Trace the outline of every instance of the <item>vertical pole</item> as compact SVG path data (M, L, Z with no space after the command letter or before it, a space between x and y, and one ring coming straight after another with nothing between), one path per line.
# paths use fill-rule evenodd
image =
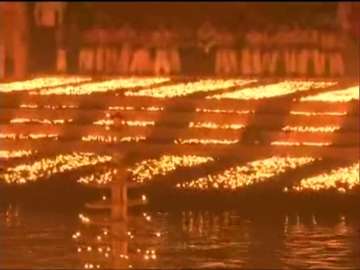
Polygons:
M112 208L111 213L112 219L117 221L120 220L127 221L127 208L128 204L127 193L127 183L126 185L127 177L127 172L124 170L118 170L115 181L113 181L113 184L111 190L112 196Z
M125 168L119 168L117 172L116 178L113 180L113 184L111 190L111 196L112 204L111 213L112 223L111 227L112 231L112 268L117 269L127 268L127 261L124 257L128 255L128 253L127 220L128 222L127 213L128 202L127 197L127 176L128 174Z

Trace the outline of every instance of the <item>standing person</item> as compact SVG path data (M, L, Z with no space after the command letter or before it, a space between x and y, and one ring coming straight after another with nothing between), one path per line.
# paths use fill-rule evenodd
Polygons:
M179 37L179 33L176 28L171 28L169 31L170 34L169 39L169 50L170 66L171 74L179 74L181 71L181 63L179 51L179 41L180 43Z
M329 40L331 45L332 43L332 48L329 53L330 75L335 77L339 76L343 76L345 73L344 55L345 47L345 40L344 33L340 32L331 31L329 34Z
M352 10L352 5L353 3L343 1L345 2L338 2L337 5L337 18L338 24L342 30L346 32L350 31L351 27L351 20L350 18Z
M249 44L250 49L251 67L251 73L254 75L262 75L264 70L263 65L263 61L262 53L264 41L264 33L260 32L260 29L261 28L257 27L252 29L246 34L246 38L247 44Z
M117 65L117 51L115 46L116 44L116 26L110 25L106 28L106 39L105 45L106 43L105 52L105 73L108 74L113 74L115 70L115 66Z
M291 33L292 33L291 37L293 41L294 47L297 52L297 65L296 74L302 77L309 75L309 65L311 58L311 31L307 28L303 27L301 30L296 26L292 29Z
M150 49L152 36L150 32L143 29L139 29L138 34L134 42L134 52L132 56L130 67L130 75L149 75L153 70L153 63L151 59Z
M119 30L118 28L118 35L120 36L121 44L120 53L118 59L118 64L117 69L118 73L123 75L127 75L129 74L131 59L133 52L133 44L135 40L136 36L136 32L135 31L129 23L125 23Z
M232 75L236 74L237 70L237 56L235 48L234 50L235 43L235 39L233 35L228 29L224 28L217 32L217 48L215 62L215 73L218 75Z
M278 69L278 65L279 57L280 53L278 48L275 45L276 42L275 37L276 39L275 32L272 26L269 26L266 31L264 37L265 42L264 43L263 60L264 68L266 73L271 76L277 75Z
M312 29L311 40L311 49L312 47L311 54L311 60L313 64L312 66L313 68L313 74L317 77L323 77L325 73L326 61L325 55L321 47L320 40L320 33L318 29Z
M170 32L163 26L161 26L153 32L152 37L152 43L153 43L155 47L154 74L158 76L159 75L163 74L164 75L169 75L171 70L170 67L170 52L169 48L170 44Z
M214 69L214 51L216 43L216 34L217 30L210 21L206 21L197 29L197 42L199 49L199 61L198 63L200 67L199 73L208 75L212 73Z
M39 68L38 66L39 71L46 72L54 70L57 56L60 45L56 42L61 40L59 38L57 41L56 35L59 35L60 27L63 23L65 10L66 6L66 2L36 2L34 8L35 25L37 26L38 32L38 37L42 42L38 43L38 58L40 63Z
M290 30L288 26L284 26L282 30L281 30L279 34L280 38L280 42L283 49L283 55L285 71L285 75L289 76L293 76L296 74L297 70L297 52L298 52L296 47L292 46L293 42L291 42L292 37L291 34Z
M29 20L28 13L28 3L22 2L2 2L0 5L0 9L3 17L1 18L4 24L3 27L3 36L0 38L3 39L3 45L5 53L4 62L5 60L5 75L13 76L14 79L23 79L27 75L28 69L28 29Z
M196 65L197 64L198 54L199 50L196 43L196 31L192 31L191 27L187 25L181 25L181 26L177 28L180 34L179 35L181 41L179 44L179 49L181 65L182 73L184 75L192 75L198 71L198 69Z
M5 15L3 13L3 9L0 8L0 80L4 78L5 78L5 32L4 30L5 26L4 19Z
M66 54L66 68L68 73L74 73L78 72L78 66L80 50L81 35L80 31L79 18L79 13L83 11L80 9L81 5L72 2L67 5L64 16L64 46Z
M60 25L56 32L56 42L57 46L56 61L56 71L61 73L65 73L67 70L67 58L66 54L67 54L65 47L65 29L63 24L61 25Z
M73 51L72 60L76 61L78 58L78 66L75 66L76 62L75 62L70 66L73 66L74 70L78 70L81 73L87 73L87 74L95 72L95 59L97 40L96 33L95 29L88 29L83 31L81 35L81 45L77 48L81 48L77 50L73 44ZM78 33L76 25L72 25L71 29L75 29L70 32L74 34ZM77 41L75 44L78 45Z
M240 45L239 43L240 51L240 60L239 65L240 69L240 73L245 76L249 76L253 74L253 69L251 50L249 41L248 32L246 32L245 28L241 27L240 29L239 27L239 38L238 38Z

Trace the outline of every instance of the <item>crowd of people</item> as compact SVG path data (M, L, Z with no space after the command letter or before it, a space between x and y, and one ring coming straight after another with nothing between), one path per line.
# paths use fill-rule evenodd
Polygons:
M318 29L301 27L297 25L274 27L253 27L236 30L223 26L216 26L209 22L205 22L195 30L178 28L159 25L153 29L135 28L128 23L118 28L93 28L82 31L79 51L77 57L78 70L82 73L131 75L165 75L188 74L214 74L228 76L235 75L284 76L343 76L346 71L344 55L344 51L347 45L343 34L335 29L327 28ZM61 69L64 57L60 55L58 67Z
M36 2L26 5L27 21L23 27L12 27L12 19L7 19L7 26L2 27L1 20L5 16L0 17L0 51L0 79L11 74L16 62L14 59L23 51L29 52L29 71L35 73L62 72L98 75L106 74L121 75L186 75L255 76L305 76L330 77L343 76L355 69L356 65L349 56L355 49L353 40L335 24L331 27L316 27L312 24L299 21L302 25L292 22L287 25L276 22L271 25L255 20L249 21L240 19L228 21L205 18L190 22L178 20L163 20L129 19L133 23L125 23L122 17L111 16L106 12L89 8L89 14L83 10L76 10L84 5L73 5L69 2ZM12 37L4 29L18 33L18 40L15 44ZM6 10L2 12L10 18L18 16ZM15 45L23 48L14 53ZM19 63L18 68L26 65Z

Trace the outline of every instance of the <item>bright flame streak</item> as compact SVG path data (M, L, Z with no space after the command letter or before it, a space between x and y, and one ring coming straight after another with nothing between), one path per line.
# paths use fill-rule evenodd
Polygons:
M135 110L135 107L129 106L109 106L108 109L109 110L127 111L130 111ZM140 110L143 111L163 111L164 109L163 107L159 107L152 106L148 107L140 107Z
M310 190L314 191L334 189L340 192L345 192L352 189L356 186L360 186L359 171L359 163L357 162L350 166L344 167L338 169L332 170L330 172L317 175L313 177L302 179L299 184L293 187L293 190L298 191L303 191Z
M338 116L343 116L349 114L346 112L313 112L297 111L290 111L290 114L294 115L298 115L313 116L325 115Z
M255 80L214 80L208 79L210 80L202 80L194 82L181 83L175 85L165 86L149 89L142 90L137 92L128 91L123 95L128 96L147 96L161 98L165 98L165 97L169 98L181 96L185 96L191 94L199 92L207 92L222 89L224 89L236 86L240 86L248 84L257 81Z
M158 159L150 159L137 163L131 168L129 170L133 176L133 179L137 182L142 183L151 180L154 176L161 175L165 175L170 172L175 170L180 167L190 167L209 162L215 160L210 157L205 157L190 155L179 156L171 155L164 155Z
M197 189L203 190L206 189L232 189L232 190L255 184L269 179L272 177L284 172L289 169L293 169L314 161L316 159L309 157L295 158L274 156L270 158L249 162L242 166L236 166L226 170L222 173L213 175L210 175L190 181L182 183L177 183L176 188Z
M104 136L92 135L88 135L86 136L82 136L81 140L84 141L89 142L93 141L106 143L129 142L136 142L143 141L147 138L145 136L123 137L120 138L116 136Z
M12 140L18 139L22 140L23 138L24 140L31 139L51 139L58 140L59 135L57 134L30 134L26 135L22 134L9 133L7 134L0 134L0 138L3 139L14 139Z
M19 108L20 107L21 108L25 108L34 109L38 108L38 105L36 104L20 104Z
M43 107L46 109L73 109L78 108L78 105L60 105L62 106L54 105L44 105ZM22 104L18 107L20 108L35 109L36 109L40 107L36 104Z
M24 183L37 181L40 178L45 178L49 177L54 174L58 173L72 170L83 166L94 165L101 163L107 162L111 160L111 156L102 156L96 155L92 153L72 153L74 154L58 155L52 159L48 158L44 158L31 164L21 164L14 167L7 168L5 172L1 174L1 178L7 183L26 184Z
M226 98L231 99L241 99L245 100L269 98L284 95L316 88L323 88L335 85L338 82L327 82L305 81L290 81L289 80L278 83L243 89L237 90L232 92L211 96L205 98L210 99L222 99Z
M149 126L153 126L155 125L155 121L138 121L126 120L128 121L122 120L119 124L123 125L132 126L140 126L144 127ZM113 126L115 123L115 121L111 119L101 119L99 120L98 120L93 123L94 125L107 126Z
M219 125L213 122L199 122L193 123L195 122L190 122L189 124L189 128L201 128L218 129L234 129L236 130L241 129L245 127L245 125L239 124L229 124Z
M208 109L196 108L196 112L214 113L220 113L237 114L248 114L255 113L255 110L233 110L215 109Z
M42 90L39 92L33 93L31 94L49 95L53 94L58 95L87 95L98 92L106 92L123 89L134 88L139 87L150 86L154 84L165 82L171 80L168 78L123 78L121 79L116 79L99 82L88 83L76 86L57 87L52 89Z
M359 100L359 86L353 86L355 87L351 87L344 89L336 91L331 91L311 96L301 98L300 101L313 101L334 102L348 102L352 100Z
M31 123L48 124L61 124L70 123L74 120L72 119L56 119L52 120L46 119L38 119L20 118L15 118L10 120L10 123L14 124L19 123Z
M272 144L271 145L291 146L325 146L329 146L333 144L329 142L320 143L316 142L298 142L280 141L274 141L270 143Z
M37 152L31 151L26 151L20 150L22 151L0 151L0 158L9 159L14 158L27 157L32 155L36 153Z
M49 77L37 78L25 81L6 83L4 83L0 84L0 92L11 92L28 90L32 90L41 88L45 88L64 85L69 84L90 81L91 79L90 77L86 77L72 76L71 77L65 76L64 77L58 76L52 76L54 77Z
M114 120L106 119L102 119L98 120L92 123L95 125L106 126L110 126L114 125Z
M135 110L135 107L129 106L110 106L109 105L108 110L115 110L126 111L130 111Z
M284 131L303 132L327 132L331 133L340 129L340 127L338 126L322 126L318 127L314 126L286 126L281 129Z
M176 144L205 144L203 145L212 144L234 144L239 142L239 140L230 140L222 139L224 140L214 139L195 139L197 138L189 139L183 139L179 138L181 139L177 139L173 142Z
M153 121L133 121L129 120L127 121L121 121L122 126L123 125L134 126L144 126L142 127L149 126L154 126L155 124L155 122Z

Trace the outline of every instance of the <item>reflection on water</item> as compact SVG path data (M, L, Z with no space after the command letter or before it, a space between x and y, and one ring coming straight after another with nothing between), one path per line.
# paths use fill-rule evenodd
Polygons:
M160 212L148 211L152 222L148 222L141 212L131 213L126 227L121 228L121 223L115 225L88 227L81 225L76 213L65 213L33 211L13 205L0 210L0 243L0 268L83 268L87 267L116 268L130 267L137 268L172 268L176 267L199 268L220 267L269 268L360 268L360 217L351 217L335 214L331 217L308 214L300 215L294 214L269 216L246 216L236 211L224 211L220 212L208 211ZM126 236L117 233L122 231L126 231Z

